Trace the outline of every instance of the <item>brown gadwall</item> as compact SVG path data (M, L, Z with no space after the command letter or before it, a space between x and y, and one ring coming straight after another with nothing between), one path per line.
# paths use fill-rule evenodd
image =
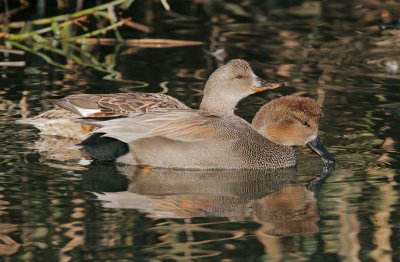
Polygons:
M91 94L78 94L72 95L59 99L48 99L59 107L32 118L19 120L19 123L31 124L38 128L44 135L54 135L82 139L86 138L92 129L84 125L74 123L77 117L105 117L125 115L131 113L145 112L162 108L189 109L187 106L175 98L164 94L152 93L139 93ZM220 67L211 74L206 84L200 110L222 114L234 114L235 107L240 100L254 93L277 88L286 85L282 82L268 82L257 77L252 70L248 62L240 59L235 59Z
M176 110L172 109L162 110L146 113L132 113L128 117L104 121L81 120L85 123L95 125L101 128L96 130L94 135L83 142L83 150L96 158L100 158L97 151L90 149L94 137L99 136L118 140L129 146L128 153L119 157L116 161L136 165L147 165L168 168L219 169L272 169L296 166L295 150L290 146L301 146L308 145L322 157L325 162L335 162L334 158L324 147L318 138L318 126L321 116L321 109L315 101L310 98L287 96L272 101L263 106L255 116L252 125L235 115L213 113L196 110Z

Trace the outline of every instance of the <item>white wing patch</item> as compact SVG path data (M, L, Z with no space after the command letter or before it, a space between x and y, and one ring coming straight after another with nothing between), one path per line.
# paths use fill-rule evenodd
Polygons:
M84 117L87 117L92 115L93 114L101 112L101 110L99 109L91 109L83 108L75 106L74 107L78 112L79 110L80 115Z

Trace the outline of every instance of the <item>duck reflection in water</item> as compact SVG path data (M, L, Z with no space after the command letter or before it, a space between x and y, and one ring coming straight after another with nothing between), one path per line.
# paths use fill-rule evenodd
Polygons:
M319 220L316 195L321 185L329 173L325 171L318 179L306 185L299 183L296 169L264 170L184 170L162 169L136 168L132 166L118 166L117 175L110 174L109 169L99 168L92 164L91 169L95 168L95 172L89 170L84 176L85 180L95 184L96 195L98 199L104 201L102 205L106 208L137 209L154 219L165 218L225 217L235 221L246 220L250 217L262 225L261 229L264 234L273 235L290 235L314 233L318 231L317 221ZM121 192L114 186L112 181L122 181L114 177L127 177L129 181L124 187L120 182ZM98 177L110 177L109 184L103 179L103 186L99 187ZM102 170L108 170L103 176ZM111 187L109 191L107 187Z

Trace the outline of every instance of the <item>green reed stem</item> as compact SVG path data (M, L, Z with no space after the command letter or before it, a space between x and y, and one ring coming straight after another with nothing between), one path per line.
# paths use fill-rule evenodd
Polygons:
M51 26L49 27L48 27L40 29L33 31L28 32L30 33L14 34L9 34L5 37L9 40L14 41L18 41L26 39L31 37L35 35L38 35L46 33L53 31L53 27ZM72 21L67 21L69 22L62 23L65 25L60 25L60 27L65 26L72 23Z
M68 67L62 64L55 62L48 56L40 52L39 52L27 47L26 46L14 41L9 41L10 44L18 48L27 52L33 53L41 58L49 64L65 69L68 69Z
M129 0L115 0L108 3L97 6L76 12L72 14L61 15L48 18L44 18L31 21L32 25L44 25L62 21L74 19L92 14L96 12L108 9L111 6L117 6L125 3L126 2L131 1ZM19 28L24 25L24 23L18 22L8 23L8 28ZM3 29L5 25L0 25L0 28Z
M103 28L87 33L77 36L66 39L68 41L74 41L83 40L86 38L95 36L100 34L104 34L108 31L114 29L123 25L129 19L125 19L120 21Z

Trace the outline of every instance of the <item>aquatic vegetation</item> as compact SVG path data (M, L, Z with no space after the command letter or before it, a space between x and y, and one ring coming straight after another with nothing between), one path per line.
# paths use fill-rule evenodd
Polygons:
M12 15L28 6L30 2L22 1L19 9L7 10L1 18L5 21L0 26L0 39L6 46L5 51L16 48L36 55L51 65L67 70L77 66L87 67L105 73L107 79L122 80L121 75L115 68L116 55L122 46L149 47L154 48L203 44L201 42L164 39L124 39L119 29L123 26L144 32L149 32L151 28L133 21L123 12L132 4L134 0L114 0L109 2L71 13L33 20L11 22L7 21ZM111 45L116 46L110 56L98 57L91 54L94 45ZM23 61L9 61L3 62L3 66L25 66ZM162 1L162 5L169 10L167 1ZM141 87L146 83L136 83Z

